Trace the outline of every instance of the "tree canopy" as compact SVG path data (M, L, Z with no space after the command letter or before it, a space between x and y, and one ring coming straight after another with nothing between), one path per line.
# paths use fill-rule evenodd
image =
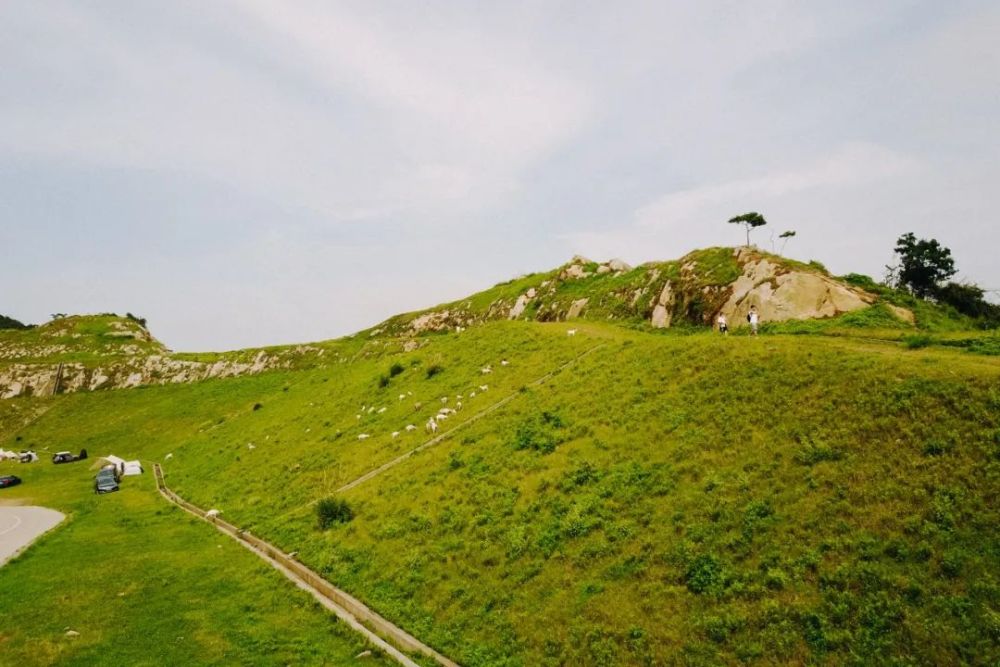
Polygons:
M746 245L750 246L750 231L755 228L766 225L767 221L759 212L748 212L729 219L729 223L745 225L746 231Z
M907 233L898 238L894 252L899 256L899 265L895 267L897 285L909 289L914 295L924 298L935 295L941 283L954 275L956 271L950 249L943 246L935 239L917 239L913 233Z

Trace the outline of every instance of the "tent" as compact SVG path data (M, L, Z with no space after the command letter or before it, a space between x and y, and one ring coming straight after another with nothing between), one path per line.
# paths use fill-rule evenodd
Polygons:
M11 451L7 451L0 448L0 460L17 460L21 457L18 453Z
M24 451L19 456L20 462L23 463L37 462L40 459L34 451Z
M126 476L138 475L143 474L144 471L139 460L135 460L131 461L124 462L122 468L122 474Z
M125 464L125 460L113 455L103 456L102 459L114 465L117 469L121 470Z

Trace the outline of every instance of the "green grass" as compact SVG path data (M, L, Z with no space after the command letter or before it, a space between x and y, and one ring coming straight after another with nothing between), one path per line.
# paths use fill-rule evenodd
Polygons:
M14 472L25 480L21 486L3 490L0 500L17 500L57 508L69 518L17 558L0 568L0 642L3 665L139 665L188 664L211 665L359 664L353 657L367 648L362 639L268 565L224 535L160 498L153 488L152 475L126 478L121 492L96 497L91 490L93 472L85 462L55 466L43 461L29 466L0 462L0 473ZM390 664L380 655L367 659L372 664ZM81 633L77 638L66 637L68 628Z
M91 315L60 318L40 326L26 329L0 330L0 362L37 363L72 362L98 362L120 357L161 353L165 350L160 343L150 337L147 331L134 321L113 315Z
M23 443L163 460L171 486L198 505L222 508L225 518L271 540L412 633L464 665L803 663L992 663L999 659L996 618L1000 605L1000 517L995 499L1000 469L1000 360L938 345L912 350L897 342L904 328L886 328L887 342L841 320L836 335L655 335L606 325L497 322L456 334L426 337L420 350L403 354L399 345L373 346L347 363L190 385L60 396L36 422L0 434L0 447ZM448 429L505 396L516 396L508 405L347 493L336 494L337 487L426 440L422 424L445 403L453 408L460 393L464 408L441 425ZM354 519L319 529L314 503L329 496L346 500ZM540 386L531 382L600 343L604 345ZM54 592L37 596L50 611L59 605ZM883 324L883 311L856 315Z

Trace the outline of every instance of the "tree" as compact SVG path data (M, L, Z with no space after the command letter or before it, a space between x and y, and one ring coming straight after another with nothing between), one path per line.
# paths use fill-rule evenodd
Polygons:
M789 239L796 236L796 232L792 230L788 230L779 235L779 239L782 239L782 245L781 254L784 254L785 247Z
M26 329L28 326L13 318L0 314L0 329Z
M767 223L764 217L760 214L756 212L750 212L733 217L727 222L735 224L741 224L745 226L746 230L746 245L750 246L750 231L755 228L766 225Z
M892 272L897 287L905 287L918 297L924 298L935 296L939 284L954 275L956 271L950 249L943 246L935 239L917 239L912 232L899 237L894 251L899 257L899 264L895 267L888 267Z

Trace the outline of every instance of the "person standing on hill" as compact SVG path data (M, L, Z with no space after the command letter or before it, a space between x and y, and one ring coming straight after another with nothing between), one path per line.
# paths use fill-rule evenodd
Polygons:
M727 320L725 314L721 313L718 316L717 321L719 332L724 335L728 333L728 327Z
M756 306L751 306L750 310L747 316L748 320L750 324L751 331L751 335L754 336L758 335L759 315L756 309Z

